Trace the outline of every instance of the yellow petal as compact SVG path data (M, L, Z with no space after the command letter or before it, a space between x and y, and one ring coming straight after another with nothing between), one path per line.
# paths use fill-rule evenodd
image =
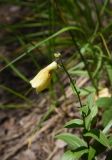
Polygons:
M57 69L58 65L57 66L57 62L53 61L55 62L53 62L46 67L49 71Z
M30 82L33 88L36 88L37 91L40 92L47 88L51 80L51 71L57 68L57 64L55 61L53 62L39 72Z

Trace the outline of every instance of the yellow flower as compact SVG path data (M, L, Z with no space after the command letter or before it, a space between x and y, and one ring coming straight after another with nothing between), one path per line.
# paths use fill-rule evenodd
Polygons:
M51 80L51 73L52 75L51 71L57 69L57 65L58 67L57 62L53 61L55 62L53 62L40 71L30 82L33 88L36 88L37 91L40 92L47 88Z

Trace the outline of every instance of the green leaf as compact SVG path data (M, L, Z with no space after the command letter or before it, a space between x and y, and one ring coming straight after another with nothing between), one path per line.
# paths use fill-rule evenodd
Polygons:
M92 147L90 145L88 155L88 160L93 160L93 159L95 156L96 150Z
M87 98L87 103L90 109L95 105L95 94L94 93L90 94Z
M87 145L87 143L82 139L75 135L68 133L62 133L64 134L57 135L56 138L60 139L66 142L71 149L74 149L84 146L86 147Z
M80 94L81 96L85 96L90 94L94 92L95 92L95 88L91 86L87 86L87 87L80 89Z
M79 149L81 150L73 152L69 150L70 151L65 152L61 159L62 160L77 160L83 156L81 155L85 155L83 154L88 153L88 149L82 148Z
M96 103L98 107L102 107L106 109L112 107L112 98L108 97L101 97L103 98L99 98L96 102Z
M83 69L85 65L83 64L85 63L81 62L77 64L73 67L72 67L68 70L69 72L80 69Z
M88 43L84 44L80 50L82 54L83 54L89 50L90 52L91 50L90 45L91 44Z
M97 115L98 111L98 109L96 105L93 105L95 106L91 108L90 114L86 117L85 118L85 126L87 130L90 130L91 125L93 118Z
M108 75L111 85L112 85L112 64L109 64L109 63L105 65L106 67L106 68Z
M64 127L68 128L81 127L83 126L83 120L79 119L74 119L66 123Z
M91 131L83 135L86 137L90 137L94 139L100 143L104 146L108 148L110 148L109 142L106 136L102 131L96 130L91 130Z
M112 126L112 120L110 120L108 124L107 124L103 130L104 135L105 134L108 133L110 129Z
M83 154L88 153L88 149L81 149L81 150L74 152L74 154L75 160L77 160L83 156L81 155L85 155Z
M74 71L69 71L70 74L74 76L77 76L75 75L79 76L80 76L80 75L84 77L88 77L88 75L87 71L79 70L72 70Z
M95 88L91 86L88 86L84 88L79 88L77 87L77 90L80 92L80 96L86 96L92 93L95 92ZM76 94L76 92L74 92ZM71 86L72 87L72 86ZM73 89L73 88L72 89Z
M32 107L30 105L26 105L22 103L23 104L0 104L0 109L6 109L4 110L9 109L27 109Z
M112 145L112 134L110 138L109 136L109 143L111 147Z
M74 155L75 154L71 151L68 151L64 153L61 159L62 160L75 160Z
M106 126L111 119L112 121L112 108L109 108L111 109L107 109L103 114L102 119L103 126Z
M88 106L86 105L81 108L80 109L81 113L82 112L87 116L89 112L90 111Z
M70 85L74 94L76 95L77 94L75 89L74 88L73 84L71 82ZM80 93L80 89L75 85L78 92Z
M87 99L87 105L89 109L88 110L88 114L85 118L85 126L87 130L90 130L91 124L93 119L97 114L98 113L98 109L95 103L94 96L95 98L94 93L93 93L89 95Z

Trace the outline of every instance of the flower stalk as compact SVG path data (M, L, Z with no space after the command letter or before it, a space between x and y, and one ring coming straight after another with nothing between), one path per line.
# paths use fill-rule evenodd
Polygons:
M63 69L67 75L71 83L74 88L78 98L80 105L81 109L83 106L80 98L80 94L75 85L71 77L65 67L61 58L60 57L60 62Z

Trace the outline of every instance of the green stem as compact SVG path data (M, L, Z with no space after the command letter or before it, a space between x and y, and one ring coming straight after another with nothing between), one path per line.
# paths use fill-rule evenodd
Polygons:
M63 63L61 57L60 59L61 65L63 68L63 69L67 75L70 81L76 92L80 105L81 109L83 107L80 97L79 93L71 77L65 67Z
M62 58L61 60L61 56L59 60L63 69L67 75L71 83L74 88L78 98L80 105L81 109L83 107L80 96L80 94L75 85L71 77L63 63ZM85 115L82 111L82 117L84 125L84 129L85 127ZM89 149L89 142L87 138L86 141Z

